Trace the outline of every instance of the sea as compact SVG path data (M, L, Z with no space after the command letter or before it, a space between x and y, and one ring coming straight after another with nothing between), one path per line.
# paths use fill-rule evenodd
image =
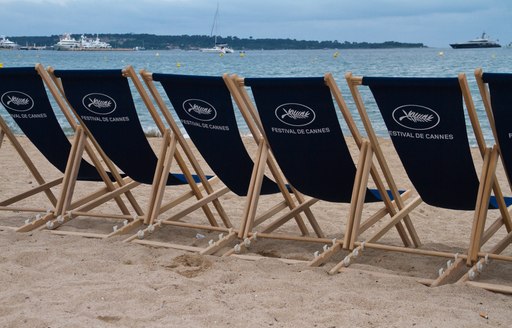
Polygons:
M243 77L319 77L328 72L332 73L361 131L364 131L344 77L345 73L350 71L355 75L378 76L420 77L455 77L461 72L466 74L484 133L486 140L492 144L493 139L474 77L474 69L481 67L488 72L512 72L512 48L472 49L418 48L412 49L296 50L253 50L223 55L194 51L172 50L116 51L86 51L12 50L0 51L0 67L20 67L33 66L38 63L58 69L120 69L130 65L137 71L145 69L151 72L198 75L220 76L225 73L235 73ZM134 94L138 111L143 129L150 134L157 129L138 95ZM382 137L388 137L378 110L373 103L367 102L367 109L377 134ZM14 132L22 133L1 107L0 114L8 123ZM249 132L240 115L238 122L242 135ZM66 133L71 134L63 116L56 111ZM361 88L363 99L370 99L369 92L366 88ZM469 135L471 145L475 144L474 136ZM347 130L342 122L342 129Z

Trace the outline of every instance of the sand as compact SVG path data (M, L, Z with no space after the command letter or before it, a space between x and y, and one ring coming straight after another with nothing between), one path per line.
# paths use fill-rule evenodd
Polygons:
M340 253L322 267L312 268L303 263L285 264L278 257L305 260L313 259L313 252L322 248L321 244L307 244L285 241L260 240L251 249L251 253L271 256L258 261L248 261L233 257L203 256L191 252L122 242L123 237L100 239L56 235L46 230L18 234L8 228L0 228L0 327L308 327L510 327L512 323L512 300L510 296L491 292L464 284L450 284L434 288L426 287L417 281L421 278L435 279L439 268L446 264L446 259L368 250L347 269L334 276L327 272L347 254ZM438 209L422 204L411 217L426 248L464 252L471 226L472 213ZM34 180L22 166L9 142L4 140L0 153L0 198L4 198L18 190L34 186ZM348 206L319 201L313 208L315 215L329 237L341 237ZM187 245L202 245L219 233L166 228L151 239L178 242ZM113 223L78 218L61 229L93 232L111 230ZM512 265L492 262L480 280L511 282ZM243 209L244 199L229 193L223 199L223 204L236 226ZM385 140L384 147L399 187L411 186L389 144ZM41 171L52 178L59 175L32 147L25 138L19 137L21 142ZM0 226L19 225L35 214L19 212L0 212ZM392 230L383 240L388 243L399 245L401 240ZM204 219L200 210L188 215L187 220L200 222ZM262 198L262 207L268 207L276 199L272 195ZM29 205L45 206L44 199L35 197ZM77 194L90 190L94 185L77 186ZM148 189L143 189L135 195L141 199L147 197ZM376 209L373 205L365 208L365 215ZM289 223L283 228L293 232L295 227ZM159 139L151 139L152 144L158 149ZM114 205L104 209L113 211ZM500 181L506 181L500 173Z

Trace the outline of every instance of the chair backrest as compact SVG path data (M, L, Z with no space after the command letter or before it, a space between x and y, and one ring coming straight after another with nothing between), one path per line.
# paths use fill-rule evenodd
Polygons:
M512 173L512 113L511 109L512 99L512 73L483 73L481 76L482 81L488 86L492 115L492 121L491 126L494 130L494 134L497 140L496 141L500 147L500 151L504 166L509 181L511 181Z
M138 116L128 79L123 74L123 70L118 70L55 70L54 75L60 79L66 96L76 114L94 137L107 156L127 175L136 181L147 184L152 184L158 160L145 135ZM167 185L183 184L187 182L170 174L167 181Z
M363 77L362 84L369 86L384 120L393 144L410 179L423 200L430 205L452 209L471 210L475 208L479 185L479 181L470 150L464 112L462 93L458 78L401 78Z
M330 89L326 84L324 78L248 78L244 80L245 85L251 88L267 141L283 173L292 186L304 194L327 201L350 203L356 174L356 168L342 132ZM381 198L367 189L365 201L377 201Z
M25 135L52 165L63 173L65 172L68 156L71 149L71 145L56 117L46 91L44 83L39 74L34 67L24 67L20 68L4 68L0 70L0 102ZM78 175L79 180L101 181L101 177L94 166L82 159Z
M194 144L213 171L229 189L238 195L247 195L254 164L241 138L230 93L221 77L192 76L152 73L152 79L162 85L174 109L187 133ZM271 180L265 176L262 183L261 194L268 194L280 192L278 186Z

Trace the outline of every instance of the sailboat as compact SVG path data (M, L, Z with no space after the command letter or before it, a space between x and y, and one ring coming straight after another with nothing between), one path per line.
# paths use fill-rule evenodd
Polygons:
M217 23L219 11L219 5L217 2L217 8L214 17L214 19L211 31L210 36L214 36L214 46L210 48L201 48L200 50L201 52L210 53L215 53L222 54L233 53L234 51L233 49L229 47L226 43L217 43L217 35L213 35L215 31L216 33L217 27Z

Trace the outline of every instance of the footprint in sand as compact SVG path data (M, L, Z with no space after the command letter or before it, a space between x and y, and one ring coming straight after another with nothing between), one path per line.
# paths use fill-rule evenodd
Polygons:
M109 323L113 323L117 322L121 320L121 317L117 316L98 316L97 319L98 319L105 322Z
M207 270L212 266L212 262L207 259L203 256L198 254L184 254L173 259L170 265L166 265L165 267L174 271L183 276L188 278L192 278L197 276L201 274Z

